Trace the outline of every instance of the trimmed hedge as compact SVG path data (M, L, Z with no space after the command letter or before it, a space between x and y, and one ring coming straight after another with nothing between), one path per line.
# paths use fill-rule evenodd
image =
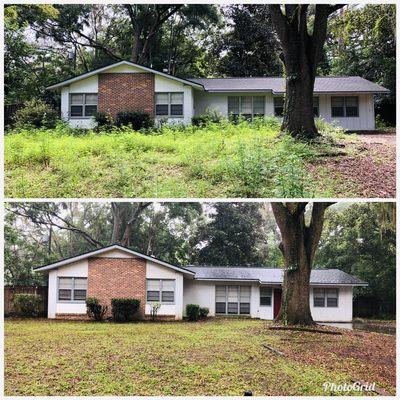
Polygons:
M148 113L136 111L134 112L122 112L118 113L116 118L115 125L119 127L124 126L131 126L135 130L145 129L149 128L153 126L153 121Z
M206 318L208 316L209 312L209 308L205 307L201 307L199 310L200 319L201 318Z
M14 305L16 312L19 316L28 317L37 317L39 314L40 305L42 300L41 296L34 294L16 294L14 297Z
M196 304L188 304L186 307L186 314L188 318L189 321L198 321L200 317L200 306Z
M112 298L111 301L113 321L118 322L127 322L135 320L135 316L139 309L140 304L140 300L131 298Z

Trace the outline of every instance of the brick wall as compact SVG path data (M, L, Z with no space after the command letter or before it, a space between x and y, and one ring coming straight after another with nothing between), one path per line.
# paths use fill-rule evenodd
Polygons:
M148 113L153 117L154 115L154 74L148 73L105 73L99 75L98 102L98 111L107 113L114 117L120 112L125 111L140 111Z
M88 281L88 297L94 297L98 298L101 304L108 306L108 315L111 315L111 298L135 298L140 300L140 316L144 316L146 297L146 260L139 258L102 258L89 258Z

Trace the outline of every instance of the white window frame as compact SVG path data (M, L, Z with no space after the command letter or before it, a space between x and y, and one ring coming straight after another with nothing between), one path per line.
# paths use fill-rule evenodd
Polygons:
M265 117L265 96L259 95L261 96L257 96L249 95L248 96L244 95L245 96L228 96L227 98L227 102L228 116L234 115L232 116L236 117L240 115L248 115L248 113L243 113L242 110L242 98L245 97L250 97L251 99L251 107L252 111L251 114L251 118L252 120L255 116L258 117ZM229 112L229 98L238 98L239 100L239 114L233 113L234 112ZM254 112L254 99L255 97L264 99L263 100L263 112L262 114Z
M155 92L154 97L154 111L156 118L183 118L185 110L184 109L184 92ZM168 115L158 115L157 112L157 95L160 94L164 94L168 95ZM171 112L171 106L174 104L171 104L171 95L174 94L181 94L182 96L182 114L178 115L172 115Z
M238 285L232 284L234 285L215 285L215 311L216 315L224 315L228 316L233 315L251 315L251 296L252 292L251 287L250 285ZM228 313L228 303L231 303L228 301L229 295L229 288L230 286L235 287L237 288L238 298L237 305L238 309L238 313ZM224 287L225 293L225 313L220 313L216 311L216 305L217 301L216 298L217 287ZM247 302L242 301L241 294L241 288L243 287L250 288L249 296L249 301ZM249 304L249 313L241 313L240 307L241 303L248 304ZM218 303L223 303L219 301L218 301Z
M69 119L90 119L94 117L94 115L88 116L86 116L86 106L96 106L96 114L98 111L98 93L70 93L69 96ZM72 106L82 106L82 116L72 116L71 110ZM75 95L82 95L83 97L83 103L79 104L72 104L72 96ZM94 105L94 103L86 103L86 95L97 95L97 101Z
M271 307L272 305L273 291L271 287L264 286L260 286L260 290L259 303L260 307ZM261 298L267 298L269 297L270 299L270 304L261 304ZM262 294L262 289L271 291L269 296L263 295Z
M168 305L174 305L176 300L176 280L174 279L162 279L148 278L150 279L146 279L146 302L150 304L154 303L158 303ZM163 290L163 282L165 282L166 281L173 282L174 284L173 295L174 293L174 298L173 302L163 301L162 300L162 295L163 291L167 291L169 292L171 290ZM158 289L159 295L159 300L157 301L148 299L148 283L151 281L155 282L153 281L159 282L159 291ZM156 290L152 290L150 291L154 291Z
M340 292L339 288L326 288L314 287L313 290L313 307L318 308L338 308L339 306L339 296ZM315 303L315 290L319 290L323 291L323 297L321 296L317 298L323 298L324 300L324 305L322 306L316 306ZM337 302L336 306L328 306L328 298L336 298ZM329 290L335 290L337 294L336 297L331 297L327 294Z
M334 118L358 118L359 116L359 96L332 96L330 97L331 105L331 117ZM332 99L334 98L342 98L343 100L343 107L342 105L343 112L343 116L333 116L333 112ZM357 101L357 114L355 115L347 115L347 107L346 100L349 98L355 98ZM334 107L337 108L339 107Z
M57 277L57 302L60 303L86 303L88 287L88 278L86 277L76 277L64 276L61 276ZM59 295L60 287L60 279L70 279L72 280L71 293L71 299L69 300L60 300ZM74 294L75 290L84 290L82 289L75 289L75 279L85 279L86 281L86 295L85 300L75 300L74 298Z

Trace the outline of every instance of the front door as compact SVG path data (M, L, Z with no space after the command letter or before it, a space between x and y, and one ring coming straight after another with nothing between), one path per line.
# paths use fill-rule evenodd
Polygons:
M279 312L281 307L282 291L281 289L274 289L274 319L276 318Z

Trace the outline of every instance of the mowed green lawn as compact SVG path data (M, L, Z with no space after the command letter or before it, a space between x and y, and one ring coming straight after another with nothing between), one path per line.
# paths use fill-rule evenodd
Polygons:
M306 164L317 158L320 151L329 152L329 145L319 146L298 142L287 136L279 136L279 123L275 118L250 124L245 121L236 125L226 121L201 128L195 127L164 127L146 134L125 128L111 132L98 133L91 131L85 133L62 126L52 130L31 129L9 132L5 137L5 197L21 198L88 197L145 197L149 198L222 197L304 197L325 196L332 197L335 192L335 182L327 171L320 169L317 181L312 179ZM337 132L325 124L326 129Z
M344 331L342 336L267 330L268 323L259 320L241 319L212 319L205 322L169 322L118 324L108 323L51 321L45 320L5 320L5 395L243 395L244 391L250 390L256 395L325 395L330 393L323 390L323 382L348 383L354 378L373 383L395 394L395 337L376 333ZM285 353L285 357L279 356L263 347L265 343L271 345Z

